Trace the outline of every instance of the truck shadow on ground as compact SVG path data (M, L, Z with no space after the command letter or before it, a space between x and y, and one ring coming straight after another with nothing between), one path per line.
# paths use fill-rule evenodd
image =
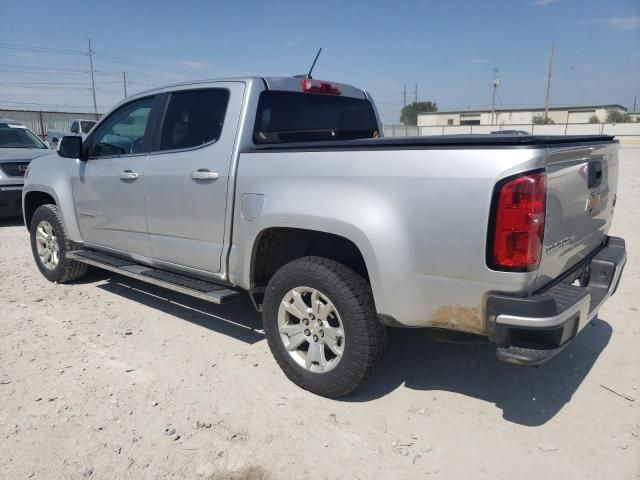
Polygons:
M495 346L489 343L467 344L442 343L424 337L419 330L394 329L390 331L390 342L387 357L381 369L373 380L348 401L366 401L384 396L401 385L413 390L454 392L493 403L502 411L504 420L527 426L539 426L549 421L569 402L610 340L613 328L606 322L596 318L589 323L569 346L548 362L538 367L513 365L499 361L495 354Z
M350 402L365 402L386 396L400 386L417 391L448 391L490 402L502 411L505 420L526 426L539 426L551 420L570 400L610 340L613 330L608 323L596 318L587 325L572 344L547 363L538 367L528 367L508 364L496 360L494 345L488 343L462 344L438 342L426 337L420 329L390 329L389 348L381 368L364 388L341 401ZM128 278L93 269L82 281L87 283L98 282L97 287L224 335L252 344L264 339L260 314L256 312L247 296L238 302L220 306Z
M89 283L103 280L107 281L96 286L101 289L126 298L203 327L220 334L227 335L249 344L253 344L265 338L262 329L261 317L255 310L248 297L243 297L243 301L231 303L227 305L217 305L135 280L117 275L110 276L109 272L102 272L92 269L91 273L82 279Z
M23 226L24 224L23 218L20 216L16 217L10 217L0 218L0 228L4 227Z

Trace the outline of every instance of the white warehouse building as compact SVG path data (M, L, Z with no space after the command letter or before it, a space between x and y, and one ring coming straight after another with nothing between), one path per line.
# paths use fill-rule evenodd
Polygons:
M523 108L509 109L501 108L495 110L495 116L493 110L467 110L434 112L419 114L417 121L418 127L448 126L497 125L532 125L534 116L544 116L544 108ZM607 116L607 112L611 110L627 113L627 108L617 104L610 105L580 106L550 107L548 116L556 124L572 124L589 123L589 119L594 115L598 117L600 123L605 123Z

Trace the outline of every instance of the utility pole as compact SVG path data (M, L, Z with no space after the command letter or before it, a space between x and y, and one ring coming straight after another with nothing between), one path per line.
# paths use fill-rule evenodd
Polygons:
M416 82L415 87L414 98L414 102L417 103L418 101L418 85Z
M403 106L406 106L407 104L407 87L405 82L403 92Z
M553 61L554 57L554 46L552 43L551 51L548 68L548 73L546 93L544 117L546 122L548 119L549 104L551 84L552 74Z
M637 96L634 96L633 109L634 114L636 112L637 100Z
M96 97L95 80L94 75L93 58L92 56L93 54L91 46L91 39L88 39L89 49L90 68L92 88L93 98L94 112L96 116L97 121L98 117Z
M496 102L496 98L497 88L500 84L500 81L498 77L498 69L494 67L493 69L492 88L493 86L492 104L492 108L491 125L494 125L494 121L496 120L496 107L495 109Z
M122 72L123 76L123 84L124 94L124 98L127 98L127 89L126 72L124 71Z

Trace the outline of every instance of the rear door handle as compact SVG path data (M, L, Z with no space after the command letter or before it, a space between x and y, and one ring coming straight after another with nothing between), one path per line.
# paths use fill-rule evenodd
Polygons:
M212 172L207 169L199 169L190 173L191 179L199 181L212 181L218 179L219 175L217 172Z
M120 177L121 180L135 180L139 177L138 173L131 170L125 170L121 172Z

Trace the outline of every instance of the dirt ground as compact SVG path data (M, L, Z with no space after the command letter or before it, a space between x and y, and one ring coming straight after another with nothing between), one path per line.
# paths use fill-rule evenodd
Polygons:
M327 400L301 390L286 379L270 355L255 312L248 301L222 308L98 270L74 285L53 285L40 276L31 257L27 232L18 220L2 221L0 231L0 479L74 479L393 479L397 478L498 479L518 477L530 479L640 479L640 150L623 150L618 205L612 233L626 237L629 261L619 290L570 347L541 368L521 367L499 363L490 344L460 345L436 343L414 330L392 330L390 348L382 370L364 390L343 401Z

